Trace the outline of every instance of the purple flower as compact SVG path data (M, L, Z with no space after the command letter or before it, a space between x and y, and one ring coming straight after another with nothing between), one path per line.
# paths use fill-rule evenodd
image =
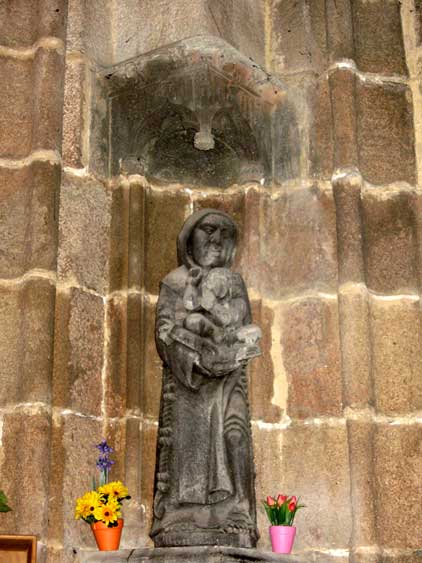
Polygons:
M108 475L111 468L115 461L109 459L110 454L114 451L112 447L108 445L105 439L95 446L100 452L100 455L96 463L96 466L100 473L100 485L105 485L108 481Z
M106 456L114 451L112 447L107 444L106 440L102 440L99 444L95 446L96 448L100 450L100 452Z
M100 456L96 464L97 468L101 471L105 471L104 470L108 471L115 462L116 461L110 460L106 455L104 456Z

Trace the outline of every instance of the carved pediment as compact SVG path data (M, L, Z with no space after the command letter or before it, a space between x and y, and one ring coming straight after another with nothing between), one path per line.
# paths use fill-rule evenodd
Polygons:
M281 81L272 76L223 40L215 37L200 36L185 40L102 70L97 76L101 91L107 100L111 169L112 174L125 173L138 173L164 181L213 186L226 186L236 183L255 181L262 183L291 176L295 166L289 146L295 127L294 115L286 101L287 90Z

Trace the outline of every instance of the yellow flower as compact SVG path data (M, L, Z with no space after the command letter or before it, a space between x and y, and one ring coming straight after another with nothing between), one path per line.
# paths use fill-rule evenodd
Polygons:
M109 498L121 499L128 496L128 489L123 485L121 481L117 481L108 483L98 488L98 492L105 495L109 495Z
M95 509L101 504L102 495L94 491L91 491L86 493L81 497L77 499L76 503L75 514L75 519L79 519L81 517L84 519L94 514Z
M112 500L106 504L102 504L97 507L94 512L94 517L98 520L102 522L107 525L110 523L114 522L121 517L121 513L119 510L119 506L117 502Z

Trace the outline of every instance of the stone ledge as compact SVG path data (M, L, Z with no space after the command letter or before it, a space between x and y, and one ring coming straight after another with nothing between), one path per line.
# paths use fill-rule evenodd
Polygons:
M263 562L286 563L306 563L306 559L299 556L290 555L286 556L267 552L260 551L255 549L237 548L214 546L216 547L183 547L161 548L152 549L150 548L145 548L130 550L129 549L110 552L90 552L80 553L78 563L148 563L154 561L164 563L256 563Z
M122 549L124 550L112 551L80 551L77 558L78 563L126 563L129 559L129 558L135 550L131 549Z

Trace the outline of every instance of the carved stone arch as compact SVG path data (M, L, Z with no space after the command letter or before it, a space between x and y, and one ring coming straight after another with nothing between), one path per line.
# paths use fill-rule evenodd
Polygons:
M288 103L286 86L223 40L215 37L201 36L185 40L97 72L97 108L99 96L106 100L106 110L94 116L94 127L103 138L107 129L107 165L104 169L104 174L137 173L163 181L220 187L225 187L232 184L256 181L261 183L280 182L298 174L299 162L296 118Z

